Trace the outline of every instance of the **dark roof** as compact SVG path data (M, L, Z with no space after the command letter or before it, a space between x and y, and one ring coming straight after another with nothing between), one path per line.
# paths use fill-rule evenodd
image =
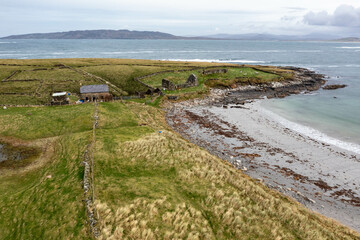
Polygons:
M82 86L80 89L80 93L98 93L109 92L109 88L108 85L102 84L104 85L90 85Z

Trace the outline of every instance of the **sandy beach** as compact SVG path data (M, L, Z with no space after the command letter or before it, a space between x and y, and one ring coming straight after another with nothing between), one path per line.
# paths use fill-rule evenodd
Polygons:
M177 104L168 113L168 123L185 138L198 145L205 148L213 154L231 163L237 168L271 188L281 192L295 199L309 208L326 216L334 219L360 232L360 155L313 139L291 130L282 125L261 107L261 101L267 100L259 100L243 105L233 106L229 105L225 108L221 106Z

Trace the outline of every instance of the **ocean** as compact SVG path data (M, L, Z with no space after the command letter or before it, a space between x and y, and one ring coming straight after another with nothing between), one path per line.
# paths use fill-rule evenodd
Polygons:
M189 61L199 61L244 64L254 64L304 67L326 75L329 84L347 84L346 88L331 91L321 90L308 94L295 95L282 99L273 99L263 102L263 107L275 118L288 127L299 132L355 152L360 153L360 43L284 41L247 41L225 40L0 40L0 58L7 59L60 58L121 58Z

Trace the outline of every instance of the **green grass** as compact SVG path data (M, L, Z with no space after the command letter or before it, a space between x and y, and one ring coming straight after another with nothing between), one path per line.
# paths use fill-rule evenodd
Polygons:
M85 217L85 211L82 199L81 179L82 175L81 163L82 159L82 148L87 140L87 136L79 134L68 138L63 137L58 139L54 145L55 153L49 160L52 164L47 164L39 169L24 173L14 173L10 175L0 176L0 193L1 191L0 211L1 215L0 220L0 239L80 239L89 238L86 236ZM51 175L51 179L45 177ZM69 140L73 144L68 144Z
M7 78L15 71L20 72L10 78L10 82L0 82L0 105L15 105L22 104L26 105L45 104L49 104L51 100L51 94L54 92L66 91L75 94L79 94L80 87L84 85L103 84L102 80L83 74L87 72L112 83L126 95L133 95L137 92L146 91L147 87L133 79L161 71L185 69L195 67L216 66L216 64L208 63L192 63L145 60L114 59L35 59L33 60L0 60L0 80ZM33 94L33 100L28 101L27 96L15 98L1 93L15 93L19 96L25 94ZM24 82L15 80L30 80L28 79L37 81ZM67 68L63 66L72 67L73 69Z
M36 91L40 83L40 81L34 81L25 82L19 81L15 81L13 82L4 82L0 83L1 84L0 93L17 93L34 94Z
M101 239L111 237L141 239L171 239L175 238L206 239L275 239L279 237L286 239L357 239L356 233L306 209L297 203L269 189L238 171L226 163L194 145L187 142L167 127L162 109L132 102L114 102L99 104L99 125L96 131L95 159L95 186L96 208L100 218L98 226L101 231ZM0 239L89 239L83 200L82 180L84 168L81 163L85 149L91 139L91 117L94 109L92 103L83 105L33 108L11 108L0 112L0 124L5 127L0 133L3 139L13 142L21 142L28 146L38 146L44 153L29 166L17 169L0 169Z
M2 166L0 170L0 239L88 239L84 205L82 201L83 197L83 192L81 183L83 175L83 168L81 164L85 147L89 143L92 123L89 119L93 111L93 105L82 105L81 107L77 106L30 108L11 108L0 112L1 131L0 136L11 143L40 148L42 154L29 165L15 169Z
M60 136L66 134L86 131L90 131L92 128L92 121L90 118L93 108L92 104L79 105L58 107L47 107L25 108L13 108L11 107L5 110L1 109L0 112L0 119L1 125L0 132L0 136L9 136L24 140L30 140L42 138L46 138Z
M250 79L256 81L255 79L258 79L257 83L262 83L270 81L278 81L282 79L280 75L272 73L268 73L253 69L254 68L246 67L236 68L232 67L228 67L228 73L219 73L206 75L202 74L202 69L187 71L173 72L163 73L143 79L142 81L152 86L161 88L162 83L162 79L166 79L171 81L176 85L180 84L185 83L187 79L191 74L195 74L198 78L200 87L204 84L204 83L213 87L218 86L212 83L216 82L219 85L225 86L229 86L234 83L246 82ZM186 91L187 89L182 90Z
M96 211L99 218L98 227L102 233L99 239L120 239L359 239L359 234L333 221L314 213L292 200L251 179L225 162L183 139L166 125L163 110L159 107L166 97L149 97L123 102L99 103L99 117L94 154ZM94 104L50 107L25 107L0 109L0 140L13 145L39 149L41 153L39 157L15 169L0 165L0 239L91 239L86 219L82 181L84 170L82 163L84 152L92 137ZM44 66L51 68L60 63L91 72L131 92L142 88L132 82L131 78L163 69L183 69L189 67L204 67L210 65L205 63L191 63L106 59L58 59L54 60L0 60L0 64L18 64L20 68L40 68ZM291 73L263 66L263 71L248 66L229 71L228 75L217 75L219 81L226 81L245 73L247 77L261 74L264 81L270 81L273 77L285 79ZM183 98L200 97L208 91L207 83L213 75L200 78L200 86L167 93L177 94ZM0 94L0 103L28 101L42 102L41 96L37 99ZM53 81L58 88L68 78L64 75Z

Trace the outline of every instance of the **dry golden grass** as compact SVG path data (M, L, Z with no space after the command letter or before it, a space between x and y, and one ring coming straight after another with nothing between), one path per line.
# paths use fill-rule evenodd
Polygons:
M225 162L181 138L166 127L161 111L138 104L133 103L123 107L124 111L130 111L138 115L138 125L146 124L147 131L143 130L144 126L133 127L132 132L138 138L127 140L129 132L124 132L120 124L112 130L112 139L108 138L107 133L100 129L97 133L96 169L97 205L102 239L358 239L359 235L334 221L313 213L294 201L278 193L251 179ZM103 105L101 108L100 121L106 121L105 113L109 106ZM118 102L110 105L119 105Z

